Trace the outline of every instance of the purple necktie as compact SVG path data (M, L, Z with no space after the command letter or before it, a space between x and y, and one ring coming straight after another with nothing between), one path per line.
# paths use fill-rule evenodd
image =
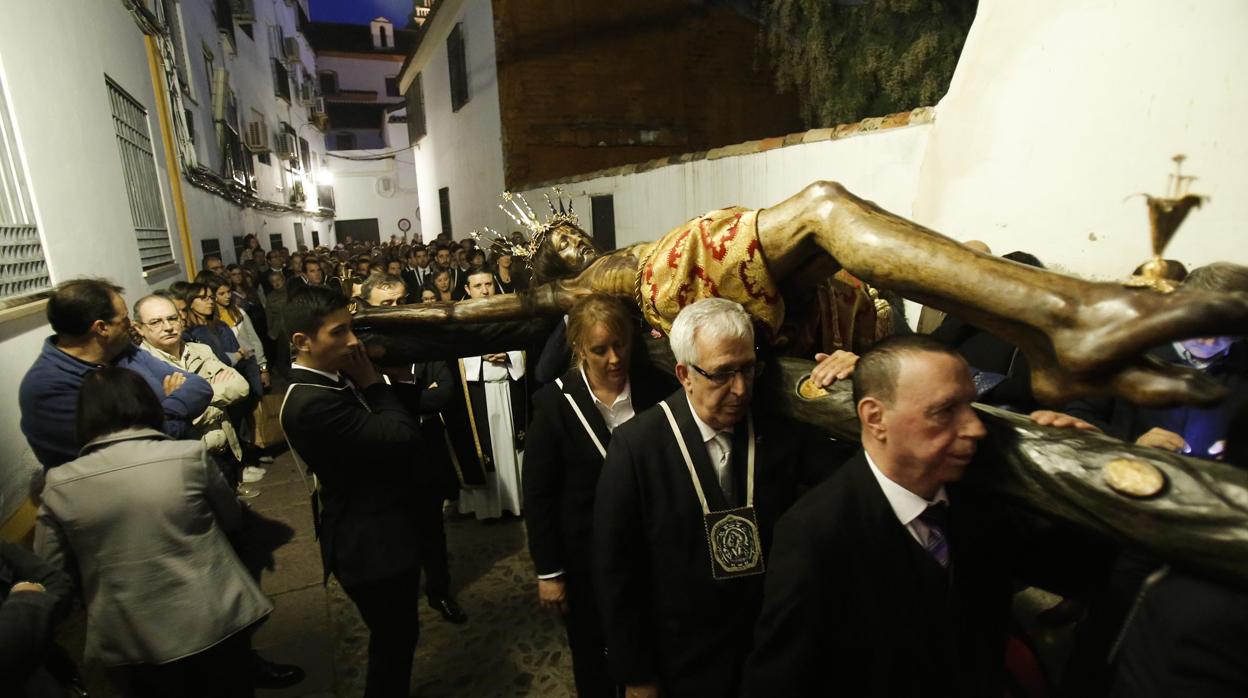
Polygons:
M949 546L946 534L948 511L948 505L944 501L928 506L922 514L918 517L928 528L927 542L924 547L942 567L948 568L949 562Z

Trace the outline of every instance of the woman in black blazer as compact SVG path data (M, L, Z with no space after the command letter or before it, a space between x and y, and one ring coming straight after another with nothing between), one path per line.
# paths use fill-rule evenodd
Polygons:
M573 366L562 377L540 389L534 396L534 419L528 430L523 484L525 516L530 548L538 577L540 604L564 615L578 696L615 696L615 688L607 674L603 637L590 580L591 529L595 489L613 428L657 403L668 387L632 371L636 322L618 299L602 295L590 295L577 302L568 316L567 339L573 354ZM648 368L648 361L637 361L637 369Z

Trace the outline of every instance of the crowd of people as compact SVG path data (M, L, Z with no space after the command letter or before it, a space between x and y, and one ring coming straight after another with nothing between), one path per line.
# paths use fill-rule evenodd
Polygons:
M482 250L475 241L365 245L346 239L336 249L266 250L249 235L235 265L208 255L195 279L126 303L120 288L98 279L69 280L52 291L47 313L53 331L20 387L21 428L42 465L34 553L0 547L5 614L26 612L26 642L43 644L75 593L88 608L86 658L116 669L134 696L250 696L256 688L296 684L304 672L257 656L249 637L273 609L235 547L273 454L255 442L257 407L266 393L283 395L279 424L311 495L325 578L335 576L369 628L366 697L408 696L422 596L449 623L469 622L452 591L444 518L448 511L485 520L523 517L534 567L535 602L564 619L578 696L1001 695L1244 695L1248 600L1239 589L999 502L975 485L985 427L971 404L983 401L1027 414L1039 425L1096 431L1145 446L1244 465L1248 348L1238 336L1192 339L1154 350L1155 359L1196 368L1229 388L1232 396L1215 408L1141 409L1121 399L1046 406L1031 393L1027 360L1011 344L950 315L932 334L911 334L896 303L870 343L818 344L811 379L822 386L852 379L862 444L840 443L754 407L754 383L766 371L769 352L756 346L757 318L732 299L707 298L683 305L665 333L675 362L666 371L647 360L646 343L664 338L620 297L583 294L544 345L508 351L404 365L376 367L351 327L354 309L483 298L527 289L528 273L506 245ZM1011 617L1011 597L1025 584L1062 594L1067 618L1081 618L1066 675L1038 684L1017 666L1027 640ZM31 695L47 682L74 684L72 665L61 655L36 653L20 661ZM1184 283L1211 292L1248 291L1248 268L1222 263L1195 269ZM1039 267L1036 258L1016 252L1010 259Z

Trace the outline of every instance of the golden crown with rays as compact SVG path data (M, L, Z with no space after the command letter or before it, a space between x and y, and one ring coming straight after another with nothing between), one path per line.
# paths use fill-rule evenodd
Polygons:
M579 229L579 219L573 208L570 196L565 203L563 191L556 187L544 196L551 213L544 221L540 220L523 195L504 191L501 197L505 203L498 206L517 224L528 231L528 239L521 243L514 242L494 229L487 227L470 233L470 237L480 242L487 242L494 254L505 254L523 258L531 265L532 258L551 231L562 225L569 225Z

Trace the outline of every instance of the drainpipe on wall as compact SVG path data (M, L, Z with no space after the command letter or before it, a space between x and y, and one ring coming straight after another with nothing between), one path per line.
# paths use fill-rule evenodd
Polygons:
M193 252L187 215L183 196L181 176L168 111L169 103L155 38L146 33L144 37L157 105L158 118L165 154L166 164L177 225L183 253L188 280L193 280L196 273L195 256Z

